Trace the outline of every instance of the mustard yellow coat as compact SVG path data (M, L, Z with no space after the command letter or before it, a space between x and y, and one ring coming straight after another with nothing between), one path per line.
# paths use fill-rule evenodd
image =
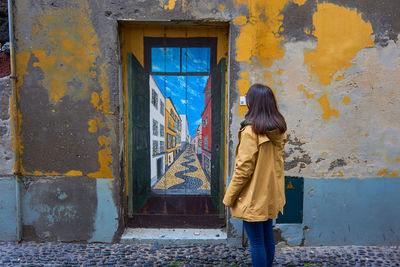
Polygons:
M246 125L239 133L239 143L236 149L235 164L234 173L223 200L224 205L231 207L232 217L250 222L265 221L269 219L276 219L279 211L283 214L283 208L285 204L285 199L283 154L286 137L285 133L281 134L278 129L270 131L265 135L258 135L253 132L251 125Z

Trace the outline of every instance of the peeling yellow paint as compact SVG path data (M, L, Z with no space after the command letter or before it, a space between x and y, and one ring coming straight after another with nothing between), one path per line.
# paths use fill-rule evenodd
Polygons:
M244 96L247 92L250 86L250 82L248 80L244 79L241 79L237 81L237 86L239 90L239 94L242 96Z
M247 17L245 16L237 16L233 21L233 23L240 26L243 25L247 23Z
M249 77L249 72L247 71L243 71L240 73L241 77L243 77L244 79L248 79Z
M314 94L309 93L305 88L304 85L299 85L298 87L298 91L303 91L305 94L307 98L314 98Z
M386 169L384 169L380 171L377 173L377 175L382 176L386 176L388 172L388 170Z
M342 103L345 104L349 104L351 100L350 97L346 96L344 96L342 100Z
M102 109L101 108L101 106L99 106L99 104L100 98L97 92L92 92L91 99L91 101L90 101L94 107L98 110Z
M345 75L345 73L340 74L342 75L336 75L338 76L334 79L337 81L344 79Z
M73 170L72 170L68 172L64 175L69 176L81 176L83 175L81 171Z
M102 100L102 108L104 115L111 114L113 113L110 111L110 101L109 88L108 84L109 80L108 75L105 73L108 67L105 63L101 65L100 69L101 73L99 76L99 82L101 86L102 90L101 98Z
M99 68L97 60L101 55L98 39L90 19L91 11L86 1L79 1L76 8L56 9L45 10L33 19L37 20L32 27L32 32L35 40L44 39L48 42L31 41L32 46L29 51L17 53L17 71L18 78L17 88L22 87L23 77L27 73L28 63L32 55L35 59L32 65L41 69L44 77L40 84L48 91L50 103L57 105L65 95L70 95L72 99L81 101L90 99L90 103L98 110L103 112L104 116L96 116L88 122L88 132L96 132L103 127L108 127L113 134L113 124L109 121L110 107L109 81L107 73L107 66L104 62ZM112 158L110 145L111 137L100 136L102 149L98 152L100 167L99 171L91 174L91 177L113 178L111 169L108 165L112 162ZM82 171L72 170L64 174L73 176L82 175ZM23 148L19 141L20 129L17 135L17 146L22 154ZM101 89L101 96L96 92L90 92L92 88L100 87ZM43 174L45 175L62 175L56 172L48 172ZM21 173L26 174L21 162L19 162ZM41 171L34 171L36 175L43 175ZM57 108L51 108L50 112L56 112ZM108 142L103 142L105 137ZM79 84L79 86L74 85L73 83Z
M247 92L250 86L250 82L248 80L244 79L241 79L237 81L237 86L239 90L239 94L242 96L244 96ZM247 106L245 106L239 105L239 106L238 110L239 114L245 114L247 111Z
M11 119L12 127L12 148L16 156L16 159L14 163L13 170L16 174L22 171L21 159L20 155L22 155L23 147L21 143L21 124L20 126L21 119L21 115L16 104L19 100L19 92L18 89L16 95L12 94L9 101L9 106L11 107L9 110ZM21 85L23 80L23 77L26 73L27 75L26 68L30 55L30 53L21 53L16 55L16 63L22 65L22 67L26 67L21 71L20 78L16 82L17 87ZM18 78L18 73L17 76Z
M220 4L218 9L223 12L225 10L226 6L221 4Z
M38 19L38 23L42 28L37 34L39 39L42 34L49 42L45 44L40 42L33 42L33 54L38 60L32 66L42 68L45 78L41 84L48 90L50 101L56 105L65 94L72 94L77 98L85 98L88 96L89 86L92 81L91 77L88 73L94 74L92 69L96 62L96 57L100 55L97 36L90 22L89 14L84 3L80 3L81 8L52 10L42 14ZM67 85L74 81L83 84L78 89ZM72 22L71 25L66 24L66 19ZM48 49L49 44L52 49Z
M256 0L240 1L236 0L237 4L243 4L247 6L249 10L249 21L244 25L244 18L236 19L235 24L243 25L245 26L240 27L240 33L236 40L236 60L239 61L251 63L256 59L265 67L270 67L275 60L284 57L284 50L280 47L280 43L284 38L278 35L282 22L283 16L281 12L289 0L272 0L268 1L260 0Z
M314 34L318 40L314 51L308 52L304 54L304 63L309 65L310 73L315 73L319 79L320 83L324 85L329 85L333 77L337 71L343 70L355 64L350 62L356 55L359 50L368 47L373 47L374 43L374 39L370 37L373 32L371 24L367 22L363 21L361 14L355 9L350 9L330 3L319 3L316 11L313 16L313 22L315 29Z
M32 173L25 172L23 173L29 175L44 176L42 175L51 176L60 175L60 173L56 172L47 172L35 171Z
M176 0L169 0L167 5L164 5L164 9L169 10L173 10L175 8Z
M389 174L389 173L387 169L384 169L380 171L376 174L383 177L392 177L390 178L398 177L398 173L397 172L393 172Z
M293 0L293 2L299 6L300 6L304 5L307 0Z
M93 133L98 131L98 121L99 120L94 119L90 120L88 124L89 124L89 127L88 131Z
M283 18L282 11L286 5L291 0L272 0L268 1L260 0L235 0L234 6L245 5L248 9L248 16L239 16L234 19L234 24L239 25L239 34L235 41L236 47L236 60L240 62L248 63L250 69L263 69L263 77L256 77L255 82L261 82L272 86L274 93L276 93L276 85L279 83L274 75L280 75L283 70L270 70L275 61L281 59L284 55L285 51L281 46L281 42L285 38L280 34L284 29L282 25ZM238 105L238 114L243 115L247 111L246 107ZM245 95L245 92L240 94Z
M322 95L318 100L321 106L323 111L322 116L325 119L329 119L332 115L333 117L337 117L339 116L339 112L335 109L331 109L330 106L327 96L326 92L325 94Z
M105 147L98 152L98 159L100 167L98 171L96 172L90 173L89 172L88 177L97 178L114 178L110 166L113 160L112 157L111 146L110 148L111 138L109 137L103 136L99 136L98 139L100 146L104 146Z

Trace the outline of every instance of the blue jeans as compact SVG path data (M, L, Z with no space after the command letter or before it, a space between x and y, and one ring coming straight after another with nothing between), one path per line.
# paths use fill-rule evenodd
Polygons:
M243 221L245 230L249 240L250 245L250 249L252 260L253 266L258 267L266 267L264 266L272 267L275 251L275 245L274 241L272 223L272 219L261 222L251 222Z

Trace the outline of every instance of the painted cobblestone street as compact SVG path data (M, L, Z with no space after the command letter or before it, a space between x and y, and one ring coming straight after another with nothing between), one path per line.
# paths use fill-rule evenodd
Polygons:
M153 190L158 193L170 194L172 192L176 193L193 194L210 194L210 184L206 177L198 159L193 150L189 145L186 149L179 157L171 166L160 180L154 185Z
M250 252L248 248L234 247L223 245L156 245L144 244L138 245L86 243L57 243L53 242L45 243L24 242L20 243L12 242L0 242L0 266L71 266L75 265L86 266L100 266L104 265L113 266L251 266ZM400 247L339 246L334 247L283 247L276 250L275 266L400 266Z

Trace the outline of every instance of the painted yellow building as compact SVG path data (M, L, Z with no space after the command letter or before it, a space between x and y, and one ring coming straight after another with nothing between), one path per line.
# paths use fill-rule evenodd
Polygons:
M165 123L166 127L165 140L166 147L165 149L166 153L165 157L166 157L165 161L168 166L172 164L175 159L176 154L180 152L181 143L180 139L181 133L181 120L179 115L170 97L168 97L165 102Z

